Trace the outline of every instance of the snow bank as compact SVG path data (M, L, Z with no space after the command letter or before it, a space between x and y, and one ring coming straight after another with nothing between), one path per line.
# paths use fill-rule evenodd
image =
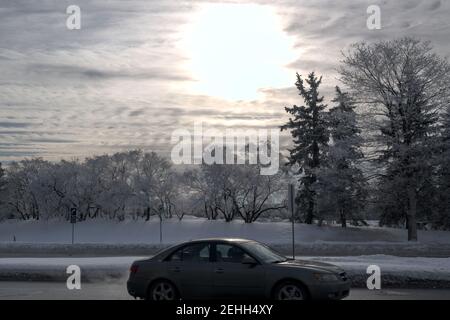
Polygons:
M411 287L430 288L450 288L450 258L435 258L413 257L398 257L386 255L370 255L368 256L338 257L301 257L304 259L320 261L335 264L342 267L349 274L354 287L365 287L368 276L366 270L369 265L376 265L380 267L382 282L382 287L400 287L407 288Z
M143 258L141 257L91 257L89 258L0 258L0 281L6 281L10 280L17 281L65 281L68 276L65 269L70 265L78 265L82 271L82 280L87 281L105 281L125 278L132 261Z

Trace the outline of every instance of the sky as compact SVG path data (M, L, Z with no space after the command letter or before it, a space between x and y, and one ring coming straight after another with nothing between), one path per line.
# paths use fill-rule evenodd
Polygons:
M288 119L283 107L302 103L294 87L296 71L305 76L312 71L323 76L322 92L328 101L332 99L333 87L340 84L336 70L345 51L355 42L385 40L406 36L413 36L429 41L440 55L449 57L450 0L403 0L397 1L353 0L349 1L315 0L248 1L98 0L39 0L0 0L0 162L36 157L53 160L88 156L138 148L165 154L170 153L172 131L182 128L192 129L195 121L220 130L227 128L245 129L272 128L280 126ZM68 5L78 5L81 10L81 30L69 30L66 26ZM368 5L378 5L381 10L381 30L369 30L366 25ZM282 136L282 145L290 141L285 132Z

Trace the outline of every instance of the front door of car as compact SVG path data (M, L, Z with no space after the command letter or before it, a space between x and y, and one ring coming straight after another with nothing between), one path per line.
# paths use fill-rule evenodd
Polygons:
M265 275L264 266L258 263L244 251L240 247L229 244L221 244L219 243L212 247L214 251L213 274L213 288L215 297L234 298L254 298L263 296L265 287ZM253 261L255 263L249 263Z
M167 260L167 272L171 280L176 284L180 291L183 298L187 299L210 298L212 293L212 263L210 259L211 245L212 244L205 242L186 245L174 252Z

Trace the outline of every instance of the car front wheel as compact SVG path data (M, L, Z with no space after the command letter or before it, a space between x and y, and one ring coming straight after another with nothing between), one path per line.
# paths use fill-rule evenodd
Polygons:
M294 282L283 282L276 287L274 291L274 296L275 300L306 300L308 297L307 291L305 289L301 284Z
M171 301L179 299L178 298L178 296L177 291L174 285L168 281L164 280L160 280L162 281L158 281L151 286L147 295L147 300Z

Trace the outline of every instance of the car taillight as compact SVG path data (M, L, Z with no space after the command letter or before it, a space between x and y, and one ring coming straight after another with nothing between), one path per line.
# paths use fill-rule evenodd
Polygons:
M138 265L132 265L130 268L130 273L133 274L137 273L139 268Z

